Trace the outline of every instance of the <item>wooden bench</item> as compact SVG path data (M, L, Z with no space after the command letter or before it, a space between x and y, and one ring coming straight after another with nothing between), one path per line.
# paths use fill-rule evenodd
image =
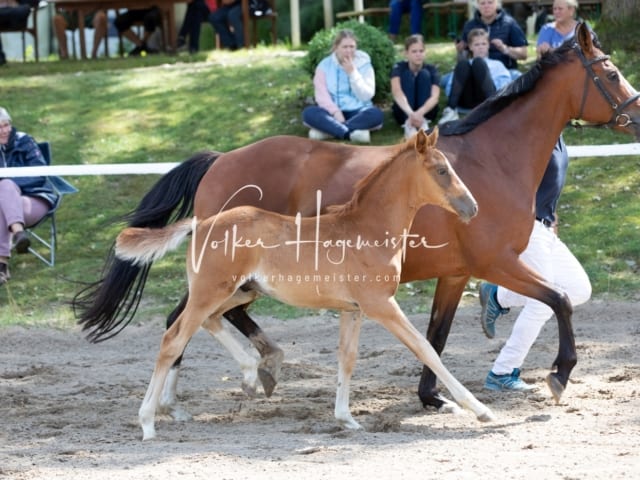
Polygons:
M390 7L372 7L368 8L365 8L361 10L356 10L336 13L336 19L349 19L358 17L377 16L383 15L388 16L390 12Z

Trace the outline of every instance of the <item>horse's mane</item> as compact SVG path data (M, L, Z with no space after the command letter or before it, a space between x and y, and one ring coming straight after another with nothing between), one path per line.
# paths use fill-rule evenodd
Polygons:
M467 116L460 120L446 123L439 127L440 135L462 135L470 131L496 114L508 107L513 101L534 89L535 85L547 69L552 68L557 65L572 61L570 54L575 49L576 39L572 38L566 41L559 47L542 55L540 59L525 73L501 89L470 112ZM599 43L594 38L594 44L599 48Z
M340 215L344 215L357 208L360 199L369 189L376 179L382 175L391 165L395 158L407 151L415 148L414 140L410 140L398 145L391 153L391 155L375 168L367 175L359 180L354 187L354 192L352 198L344 204L334 205L327 206L326 211L333 214Z

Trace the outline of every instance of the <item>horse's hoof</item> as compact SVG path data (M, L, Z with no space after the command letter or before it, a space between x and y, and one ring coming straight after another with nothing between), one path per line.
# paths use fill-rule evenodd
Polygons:
M263 387L265 395L268 399L271 396L277 384L276 380L268 370L259 367L258 372L258 377Z
M352 418L348 419L339 419L339 421L342 427L349 430L363 430L363 427L357 422Z
M143 431L143 435L142 440L145 441L152 440L156 438L156 432L154 427L152 425L151 427L147 426L142 426Z
M565 389L565 387L560 380L557 373L553 373L548 374L546 378L546 382L557 405L558 404L563 393Z
M254 385L249 385L248 383L242 382L241 387L244 393L250 398L255 398L256 396L256 389Z
M258 370L258 377L263 387L266 397L270 397L274 390L278 380L284 356L284 352L281 350L276 350L261 359Z
M191 421L193 417L192 416L189 412L182 408L178 407L174 407L169 411L169 415L176 421L182 422Z
M496 420L497 418L490 409L487 409L486 411L476 417L481 422L491 422Z
M463 414L463 409L456 403L444 398L441 398L443 404L436 410L440 413L459 415Z

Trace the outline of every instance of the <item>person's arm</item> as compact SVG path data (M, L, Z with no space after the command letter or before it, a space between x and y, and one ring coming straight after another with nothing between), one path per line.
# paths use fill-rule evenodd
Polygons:
M542 54L543 54L551 50L551 36L552 30L549 24L545 24L541 29L538 37L536 49L537 57L540 58Z
M403 112L409 117L413 112L413 110L407 99L405 94L401 87L401 82L399 76L395 76L391 78L391 91L394 101Z
M313 81L314 85L314 94L316 102L320 107L326 110L339 122L344 123L345 119L340 109L333 100L328 88L324 71L320 68L316 68L316 70Z
M28 135L25 135L19 139L20 147L20 152L22 156L22 167L42 166L46 166L46 162L37 144L33 138ZM32 177L15 177L14 181L22 190L41 186L46 182L46 177L42 176L36 176Z
M484 59L487 62L489 69L496 90L499 90L503 87L511 82L511 75L509 71L502 62L488 58Z
M510 46L506 44L503 40L499 39L494 39L490 41L495 47L498 50L504 54L516 60L526 60L528 53L526 45L522 46Z
M355 68L349 73L349 80L352 91L357 98L362 101L367 101L372 99L375 93L375 74L369 58L368 54L358 51L356 54Z
M439 102L440 92L440 88L438 84L434 83L431 87L431 95L420 108L416 110L416 113L423 117L435 107Z

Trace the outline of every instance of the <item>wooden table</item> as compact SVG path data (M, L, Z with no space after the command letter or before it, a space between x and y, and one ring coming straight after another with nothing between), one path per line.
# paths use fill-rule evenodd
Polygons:
M165 44L169 52L175 52L177 48L177 39L175 13L174 8L176 3L186 3L188 0L48 0L55 5L56 9L61 9L71 12L77 12L81 55L82 59L86 59L85 24L84 20L86 15L97 10L112 10L125 9L136 10L157 7L161 10L163 25L162 31L165 36Z

